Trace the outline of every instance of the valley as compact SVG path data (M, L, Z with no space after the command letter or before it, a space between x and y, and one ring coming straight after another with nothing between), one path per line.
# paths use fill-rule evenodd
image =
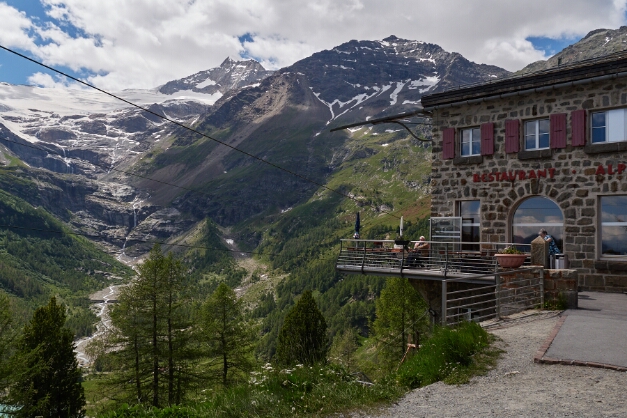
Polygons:
M156 243L165 254L172 253L185 283L179 331L192 329L191 321L200 321L201 308L225 283L245 308L245 322L255 329L254 350L246 354L260 364L276 361L280 331L288 314L308 290L325 320L329 347L352 331L362 359L372 355L374 315L387 278L341 274L334 269L341 239L353 236L356 213L360 214L362 239L395 238L399 232L399 217L404 217L404 238L412 240L429 233L432 174L431 125L409 120L413 132L425 141L418 140L396 125L384 124L331 132L334 127L420 109L422 95L518 75L493 65L479 64L433 44L390 36L380 40L354 40L314 54L287 67L270 72L255 60L236 61L228 58L219 66L146 90L125 90L114 94L141 107L137 108L83 87L47 88L0 83L0 289L7 293L18 314L17 325L23 326L36 308L54 296L67 307L68 327L75 333L79 365L93 372L96 381L85 386L98 395L100 379L111 371L110 357L123 343L118 340L92 360L89 355L91 342L109 338L112 321L107 310L134 278ZM588 57L617 45L617 41L599 45L601 37L620 38L627 29L591 33L580 42ZM553 58L527 66L522 72L554 66ZM571 48L563 51L563 58L574 59L578 52ZM384 393L380 399L391 400L395 395Z

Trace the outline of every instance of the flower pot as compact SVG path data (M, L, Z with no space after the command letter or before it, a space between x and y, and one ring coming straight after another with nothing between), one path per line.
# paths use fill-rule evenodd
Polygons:
M505 268L519 268L525 261L528 255L524 254L496 254L497 260L500 267Z

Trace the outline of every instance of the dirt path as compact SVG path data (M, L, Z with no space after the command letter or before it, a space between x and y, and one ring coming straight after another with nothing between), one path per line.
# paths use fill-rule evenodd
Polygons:
M627 403L624 398L627 385L627 373L593 368L559 365L541 365L533 362L534 355L558 321L558 317L548 314L542 314L534 318L522 320L491 332L501 338L499 344L505 351L496 368L485 376L475 377L468 385L448 386L441 382L410 392L395 405L380 412L380 417L566 417L627 417Z

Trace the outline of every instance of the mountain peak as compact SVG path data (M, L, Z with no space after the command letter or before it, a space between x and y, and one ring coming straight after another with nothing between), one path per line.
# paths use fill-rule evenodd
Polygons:
M528 65L515 74L526 74L558 67L556 66L571 64L580 61L596 58L626 50L625 44L627 43L627 26L623 26L617 29L597 29L589 32L585 37L554 55L548 59L535 62Z
M386 38L382 39L382 41L391 42L405 42L408 40L400 38L399 38L394 35L391 35Z
M219 67L203 71L197 73L181 79L168 82L159 89L160 93L171 94L183 90L189 90L200 93L211 94L219 93L224 94L228 91L233 89L240 88L254 84L260 81L270 75L273 71L268 71L259 63L253 59L237 61L228 56Z

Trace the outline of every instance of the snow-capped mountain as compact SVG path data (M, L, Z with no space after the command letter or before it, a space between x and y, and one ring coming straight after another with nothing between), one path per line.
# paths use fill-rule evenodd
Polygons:
M260 81L273 73L272 71L268 71L260 64L256 61L251 59L243 61L236 61L227 57L220 66L209 70L199 72L190 76L177 80L170 81L159 88L158 92L168 95L172 95L184 91L189 91L207 94L225 93L231 90L252 86L256 86Z
M356 117L373 116L380 112L389 114L414 109L419 105L421 96L426 93L445 90L460 85L479 82L506 76L510 73L499 67L470 62L458 53L448 53L437 45L418 41L412 41L391 36L379 41L350 41L332 49L316 53L281 71L306 74L311 84L311 90L322 103L330 109L330 120L334 120L345 114L354 113ZM364 106L370 107L367 112L354 112Z
M33 168L19 173L26 177L38 176L39 191L35 194L18 188L16 193L68 220L79 230L97 233L113 245L120 246L120 238L128 240L127 251L134 238L167 238L185 230L208 215L221 225L232 225L274 208L290 207L311 194L313 185L263 164L252 167L255 161L235 151L169 123L153 114L132 107L96 92L79 89L48 89L0 84L0 140L0 164L15 165L15 156ZM123 98L148 108L153 112L222 139L233 147L237 147L321 183L336 165L347 137L345 132L330 134L328 126L416 109L424 93L507 75L508 71L492 66L475 64L434 44L400 39L393 36L379 41L352 41L319 53L273 73L252 60L234 61L228 57L219 67L169 82L153 90L130 90L117 93ZM184 193L169 183L204 191L200 193ZM140 178L123 172L139 173Z

